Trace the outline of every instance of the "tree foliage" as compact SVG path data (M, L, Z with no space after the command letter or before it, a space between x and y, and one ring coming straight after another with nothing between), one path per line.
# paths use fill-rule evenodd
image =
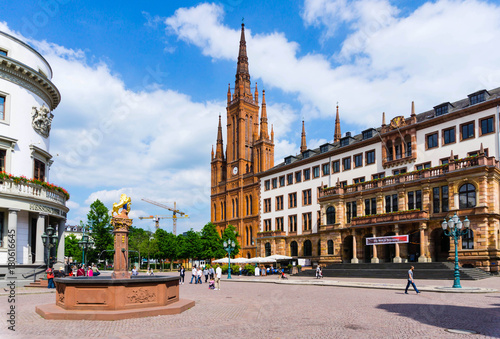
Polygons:
M209 222L202 229L200 238L201 244L201 251L200 256L205 259L220 258L224 257L226 253L222 245L221 237L220 236L216 229L216 227L213 223Z
M192 229L191 229L186 233L183 252L186 257L187 258L198 259L202 259L201 252L202 251L201 240L200 235Z
M111 250L114 248L113 243L112 227L110 224L110 216L108 208L98 199L90 205L90 210L87 216L87 227L91 232L91 237L95 247L89 251L88 262L95 262L102 251L107 250Z
M65 244L65 256L68 257L72 257L74 261L80 261L82 257L82 251L78 244L79 239L73 234L69 234L71 235L66 236L64 246Z

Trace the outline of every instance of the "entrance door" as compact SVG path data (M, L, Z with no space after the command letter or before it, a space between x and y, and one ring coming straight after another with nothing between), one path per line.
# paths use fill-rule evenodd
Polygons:
M408 261L411 262L417 262L420 255L419 250L420 252L420 231L417 229L410 232L409 233L408 254Z
M343 263L350 263L352 258L353 258L353 246L352 248L353 242L353 238L350 234L349 236L345 237L343 241L342 259Z
M373 246L371 245L366 245L366 238L370 238L374 236L371 234L367 234L369 235L365 235L362 240L362 243L364 247L364 252L363 250L364 256L364 262L367 263L371 263L371 261L373 254Z
M387 244L383 245L385 250L384 251L384 257L386 262L392 262L396 255L395 246L395 244ZM396 234L393 232L389 232L384 235L385 236L393 236Z
M434 254L433 261L446 261L449 255L450 245L450 237L447 237L441 227L436 229L431 232L431 238L433 239L434 247Z

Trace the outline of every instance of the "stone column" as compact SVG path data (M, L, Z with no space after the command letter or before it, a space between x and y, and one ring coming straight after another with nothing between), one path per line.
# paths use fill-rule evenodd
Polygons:
M44 256L45 252L45 248L43 243L42 236L45 231L45 220L47 216L47 214L39 213L37 222L36 227L36 253L35 264L37 265L41 265L45 263L45 258Z
M132 224L132 219L125 217L113 217L112 222L114 237L114 270L112 274L112 279L126 279L130 278L130 274L128 268L128 239L129 229Z
M377 253L377 247L376 245L372 245L373 247L373 254L371 259L371 263L379 263L379 259ZM376 237L376 227L372 227L372 232L374 237Z
M427 227L426 223L421 223L420 228L420 255L418 259L418 262L427 262L427 259L425 255L426 246L425 245L425 230Z
M66 221L65 219L61 219L59 222L58 227L58 240L57 257L57 261L65 263L65 238L64 234Z
M353 258L351 259L351 263L357 263L359 262L357 256L357 249L356 236L354 231L352 232L353 240Z
M401 257L400 256L400 250L399 243L395 243L395 256L393 260L394 263L401 263L402 261ZM394 227L394 232L397 237L399 234L399 228L398 224L395 224Z
M14 234L15 243L16 247L14 248L15 258L15 264L20 263L17 259L17 254L18 244L17 239L18 241L17 234L17 213L21 210L17 209L9 209L8 220L8 233L9 235ZM7 241L7 244L9 244L9 241ZM9 246L5 246L3 247L7 247ZM21 255L22 257L22 253L21 251Z

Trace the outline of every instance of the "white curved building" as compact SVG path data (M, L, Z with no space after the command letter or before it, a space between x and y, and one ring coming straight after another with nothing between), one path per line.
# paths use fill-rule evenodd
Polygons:
M12 261L13 255L8 253L8 242L15 233L15 255L16 265L31 265L38 266L44 264L46 255L41 236L50 224L58 234L59 242L52 250L50 256L64 262L64 229L67 211L66 202L69 196L62 188L49 184L50 168L53 160L49 150L50 142L50 130L53 117L52 111L57 107L61 99L59 91L51 81L52 69L44 57L27 44L12 36L0 31L0 172L0 247L0 269L5 267L9 259Z

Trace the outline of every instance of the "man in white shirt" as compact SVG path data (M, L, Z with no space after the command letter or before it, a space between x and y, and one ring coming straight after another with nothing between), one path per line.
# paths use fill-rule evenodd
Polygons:
M220 281L222 273L222 270L220 266L218 264L216 270L215 286L215 290L220 290Z
M195 280L195 285L197 282L197 272L196 265L194 265L192 269L192 275L191 279L190 284L192 284L194 278Z

